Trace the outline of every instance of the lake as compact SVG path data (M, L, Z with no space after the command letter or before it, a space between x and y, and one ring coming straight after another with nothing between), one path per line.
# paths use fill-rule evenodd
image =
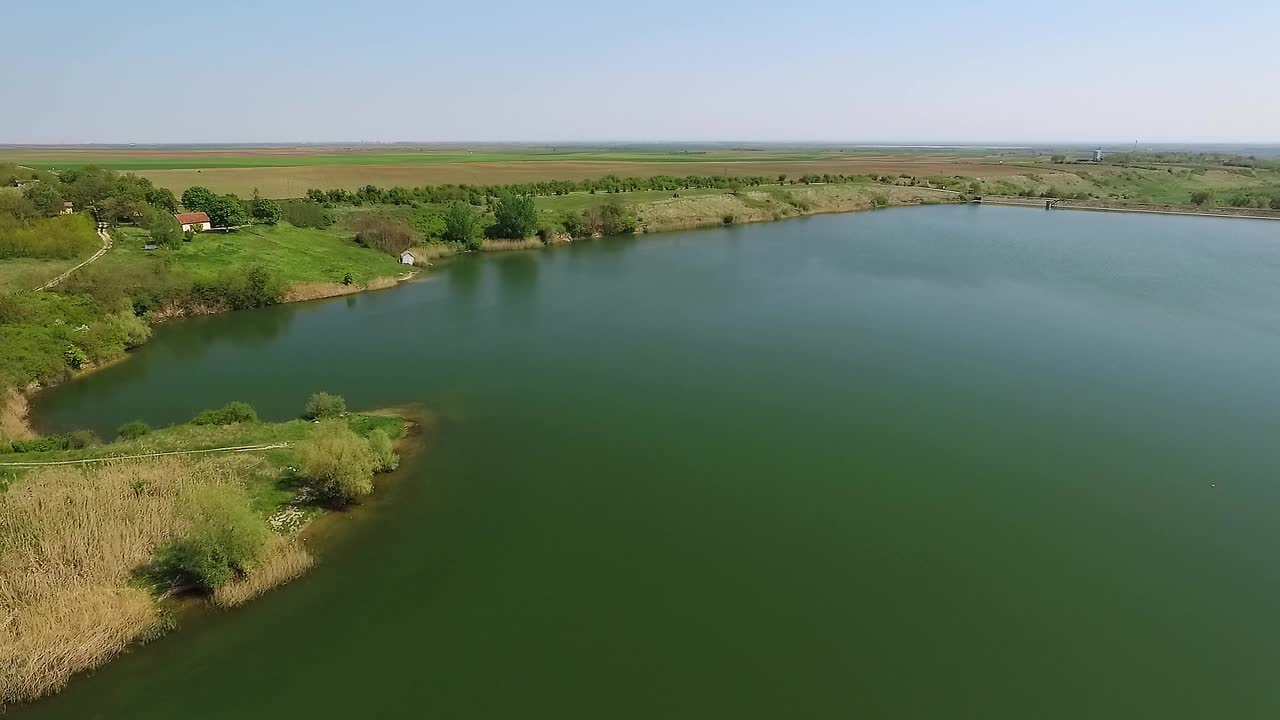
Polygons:
M131 360L41 394L34 413L46 430L88 426L106 434L133 417L164 424L240 398L271 420L295 416L313 391L340 393L355 410L421 403L433 416L425 447L367 510L350 519L309 576L246 607L201 619L71 684L61 695L13 713L22 718L667 718L1267 718L1280 713L1280 521L1280 222L942 205L586 243L533 252L461 257L396 290L165 324Z

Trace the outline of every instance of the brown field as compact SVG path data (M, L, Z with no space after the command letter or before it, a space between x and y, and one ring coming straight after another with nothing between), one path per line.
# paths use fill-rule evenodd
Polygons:
M353 190L369 184L385 187L448 184L504 184L559 179L580 179L597 178L612 174L624 177L647 177L657 175L786 175L793 177L813 173L908 175L914 177L953 175L997 177L1049 171L1047 167L959 159L891 157L868 157L847 159L778 161L666 162L565 160L465 163L354 165L140 170L134 171L179 194L191 185L202 185L216 192L249 195L256 187L265 197L300 197L310 188Z

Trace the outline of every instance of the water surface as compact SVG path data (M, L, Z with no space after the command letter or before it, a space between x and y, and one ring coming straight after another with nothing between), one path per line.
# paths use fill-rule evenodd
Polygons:
M1280 223L958 206L908 209L575 245L538 252L461 258L421 281L388 292L168 324L130 361L43 394L35 411L50 430L87 425L105 432L134 417L165 424L234 398L250 401L267 418L289 418L316 389L341 393L355 409L423 402L436 413L426 452L310 576L243 609L219 614L129 655L17 716L37 718L420 717L450 718L1265 718L1280 712L1278 423L1280 358Z

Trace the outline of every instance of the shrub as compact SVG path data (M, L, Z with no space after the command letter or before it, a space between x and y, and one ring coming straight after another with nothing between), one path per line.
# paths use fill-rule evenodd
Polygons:
M353 218L352 227L356 231L355 240L361 245L393 255L397 255L408 248L413 244L413 230L404 220L384 215L369 213L363 213Z
M889 198L883 194L876 194L872 196L871 201L873 205L878 208L887 206L889 203Z
M75 345L68 345L64 351L63 356L67 365L74 369L81 369L88 361L88 357L84 351Z
M584 221L582 213L570 210L563 210L560 215L559 220L566 234L573 238L587 237L591 234L591 230Z
M321 498L340 506L349 504L373 492L372 475L378 463L370 444L341 422L328 421L321 424L309 439L298 443L300 458L300 472L310 488Z
M150 433L152 429L148 424L141 420L135 420L126 423L120 426L117 431L118 437L123 440L130 440L142 437Z
M375 472L390 472L398 467L400 459L393 449L391 439L384 430L376 429L368 435L368 442L376 463Z
M1202 206L1212 201L1213 197L1213 193L1210 191L1196 191L1191 193L1190 198L1191 203L1198 206Z
M726 225L730 225L734 223L736 218L734 214L730 213L725 213L722 218L722 222Z
M281 214L284 220L293 225L299 227L326 228L333 224L333 217L321 204L308 200L293 200L280 203Z
M67 445L68 449L81 449L92 446L102 444L100 439L92 430L77 430L67 434Z
M337 418L346 412L345 400L340 396L324 392L319 392L310 396L305 406L303 417L309 420Z
M249 404L239 401L231 401L221 408L205 410L192 419L191 424L196 425L227 425L237 423L258 423L258 417L255 411Z
M191 587L210 593L234 578L244 575L261 557L271 535L264 521L253 512L247 493L239 485L225 484L194 486L179 496L177 512L191 526L183 538L159 549L156 554L155 567L158 575L177 587Z

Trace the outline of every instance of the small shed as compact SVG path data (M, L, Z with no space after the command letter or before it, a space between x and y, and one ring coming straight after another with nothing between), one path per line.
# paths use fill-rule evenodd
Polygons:
M64 201L60 214L72 214L74 211L74 204L70 201Z
M400 254L399 259L399 263L406 265L414 265L416 260L414 255L410 251L405 251Z
M194 213L179 213L174 215L175 220L181 225L182 231L192 230L196 232L199 232L211 229L211 222L206 212L196 212Z

